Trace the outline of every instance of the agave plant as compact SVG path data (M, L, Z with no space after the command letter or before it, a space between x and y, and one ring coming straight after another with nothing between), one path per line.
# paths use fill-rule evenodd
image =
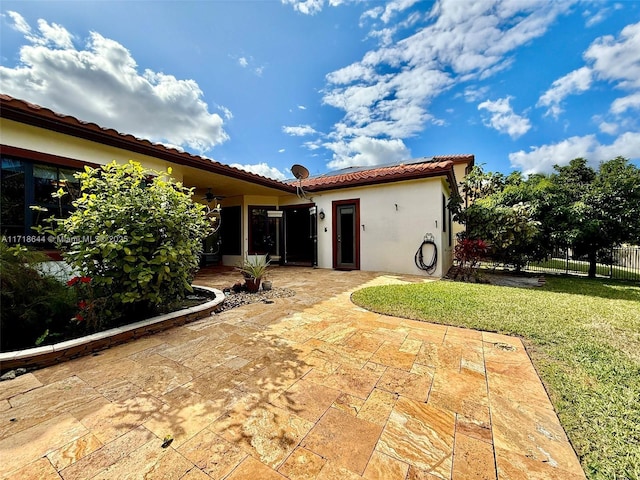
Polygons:
M265 256L256 255L250 258L246 257L240 265L236 269L242 273L245 277L258 279L262 278L265 274L270 263Z

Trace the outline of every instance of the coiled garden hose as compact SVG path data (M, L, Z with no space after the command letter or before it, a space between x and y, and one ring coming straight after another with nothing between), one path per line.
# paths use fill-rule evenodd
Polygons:
M422 243L416 253L414 259L416 266L420 269L425 271L430 274L434 272L436 268L437 262L437 247L432 236L430 235L426 235ZM424 248L429 245L433 245L433 254L431 260L427 263L424 262Z

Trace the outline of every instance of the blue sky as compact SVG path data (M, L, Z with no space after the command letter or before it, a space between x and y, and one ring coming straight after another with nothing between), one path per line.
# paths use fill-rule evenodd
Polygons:
M278 179L291 178L290 165L302 163L314 174L351 166L375 165L434 155L470 153L490 171L546 172L581 155L594 163L621 155L638 162L640 150L640 2L587 0L449 0L427 1L406 0L120 1L4 1L1 6L0 51L0 92L90 121Z

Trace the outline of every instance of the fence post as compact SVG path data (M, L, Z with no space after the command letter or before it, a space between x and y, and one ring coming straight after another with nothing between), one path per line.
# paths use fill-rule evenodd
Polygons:
M568 248L565 249L566 265L565 274L568 275L569 267L569 253Z
M609 269L609 278L612 279L613 277L613 273L614 255L614 249L612 246L611 248L610 262Z

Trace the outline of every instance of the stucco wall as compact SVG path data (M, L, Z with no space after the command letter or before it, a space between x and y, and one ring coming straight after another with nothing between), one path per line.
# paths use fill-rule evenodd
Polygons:
M430 233L434 236L438 251L438 264L432 276L441 276L448 271L451 264L451 248L448 244L448 234L443 232L442 217L442 195L449 196L446 182L441 177L421 180L409 181L333 191L310 195L317 206L318 212L325 211L325 220L318 219L318 266L322 268L333 268L332 227L332 201L355 199L360 199L360 270L426 275L426 273L415 266L414 257L426 234ZM430 253L425 248L425 256L429 257Z
M168 167L172 167L172 176L179 181L183 181L183 170L181 165L177 165L167 161L125 150L32 126L6 119L0 117L0 129L2 133L0 141L4 144L50 154L105 165L115 160L119 163L125 163L130 160L140 162L144 167L162 171Z
M400 182L371 186L345 189L310 195L319 212L323 210L326 216L324 220L318 220L318 266L322 268L333 268L332 221L332 202L337 200L360 199L360 266L361 270L416 274L427 274L415 266L414 256L426 233L434 236L438 250L438 261L434 276L442 276L448 269L451 263L451 248L448 243L448 232L444 233L442 221L442 195L449 196L448 186L443 177ZM162 170L171 167L173 176L180 182L184 177L184 167L160 159L23 124L5 119L0 119L1 140L3 144L104 165L116 159L119 163L134 159L149 169ZM242 205L242 252L248 252L248 205L270 205L277 206L312 203L307 199L300 199L293 195L272 196L243 195L225 198L223 206ZM225 264L236 264L242 257L226 256L222 259ZM424 251L428 258L430 252Z

